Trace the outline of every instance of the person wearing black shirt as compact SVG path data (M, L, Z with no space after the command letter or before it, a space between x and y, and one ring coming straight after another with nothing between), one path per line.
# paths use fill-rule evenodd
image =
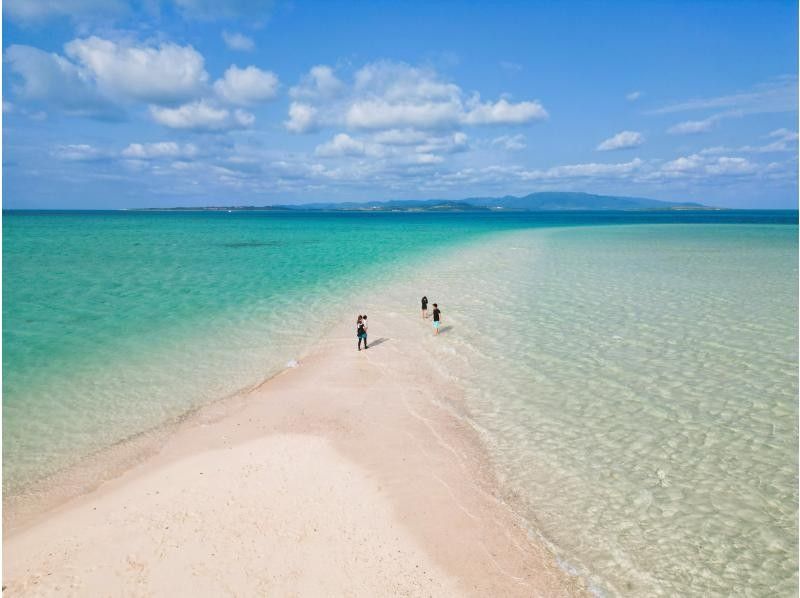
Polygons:
M422 315L423 319L427 319L427 310L428 300L426 296L423 296L421 302L422 311Z
M363 319L361 315L359 315L357 321L357 329L358 347L358 351L361 351L361 344L363 340L365 351L367 348L367 335Z
M441 311L439 309L437 303L433 303L433 325L436 335L438 335L440 330Z

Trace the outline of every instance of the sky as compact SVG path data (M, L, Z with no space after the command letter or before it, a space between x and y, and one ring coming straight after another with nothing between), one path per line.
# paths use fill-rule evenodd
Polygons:
M791 1L513 2L327 2L230 0L4 0L3 5L3 208L113 209L131 207L292 204L314 202L522 195L539 191L579 191L701 203L730 208L798 208L798 7Z

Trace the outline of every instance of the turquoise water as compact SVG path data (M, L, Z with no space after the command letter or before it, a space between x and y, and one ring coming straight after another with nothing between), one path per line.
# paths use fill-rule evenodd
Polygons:
M550 229L505 233L436 263L433 275L419 281L446 314L447 336L427 342L434 363L467 389L467 416L482 433L491 452L508 499L556 550L566 569L588 576L600 594L632 596L797 596L798 385L797 228L793 226L641 225Z
M425 340L435 364L467 390L465 415L483 434L509 500L562 558L565 568L589 577L599 592L622 595L797 595L797 226L797 213L726 212L722 213L416 214L273 214L5 213L3 225L3 454L5 498L22 495L33 484L119 442L260 381L279 370L321 336L344 307L358 303L363 287L401 286L385 300L404 310L410 284L442 303L448 328L440 338Z
M3 230L3 358L4 490L6 495L23 491L30 483L80 460L85 456L186 413L188 409L228 395L275 373L323 333L342 301L356 299L361 282L389 275L394 262L480 234L491 227L479 220L455 219L445 227L434 227L425 218L392 218L305 214L274 214L6 213Z

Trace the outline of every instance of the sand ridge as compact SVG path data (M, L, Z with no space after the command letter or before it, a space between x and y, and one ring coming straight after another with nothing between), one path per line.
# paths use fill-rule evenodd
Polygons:
M560 571L551 554L533 541L499 497L491 469L475 432L459 413L460 391L425 361L422 339L431 334L430 324L408 314L375 315L371 311L370 350L357 352L353 326L343 322L294 367L232 401L203 410L169 439L157 454L91 493L72 500L4 539L4 577L8 595L94 595L457 596L560 596L584 594L583 582ZM446 343L448 331L435 340Z

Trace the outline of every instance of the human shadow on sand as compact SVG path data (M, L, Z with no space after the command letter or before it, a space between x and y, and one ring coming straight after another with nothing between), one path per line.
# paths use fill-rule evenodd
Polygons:
M440 334L448 331L452 329L453 327L449 325L448 326L444 326L440 328L439 332Z
M376 339L376 340L369 343L369 348L372 348L383 343L388 341L390 339L383 337Z

